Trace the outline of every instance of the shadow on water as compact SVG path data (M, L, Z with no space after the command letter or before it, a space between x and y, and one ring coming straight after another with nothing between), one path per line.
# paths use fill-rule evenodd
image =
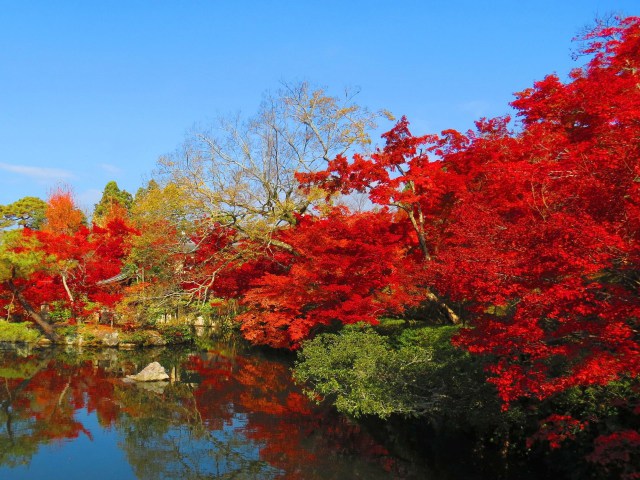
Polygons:
M450 478L396 458L364 428L327 408L312 404L292 382L288 363L257 352L243 353L232 343L208 352L163 349L122 351L113 349L96 351L63 350L25 351L0 351L0 478L83 478L133 478L146 479L169 478L193 479L216 478L298 478L303 479ZM136 373L152 361L159 361L170 373L171 381L158 383L125 383L122 377Z

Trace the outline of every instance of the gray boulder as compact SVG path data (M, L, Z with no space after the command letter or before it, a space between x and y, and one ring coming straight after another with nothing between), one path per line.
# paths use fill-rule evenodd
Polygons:
M164 339L160 334L160 333L153 331L149 331L147 335L147 339L146 344L150 346L165 346L167 343Z
M112 333L108 333L102 337L102 342L105 346L112 347L118 346L119 342L119 339L118 332L114 332Z
M165 381L169 379L169 375L167 374L165 369L157 362L152 362L146 367L136 375L127 375L128 379L133 380L141 382Z

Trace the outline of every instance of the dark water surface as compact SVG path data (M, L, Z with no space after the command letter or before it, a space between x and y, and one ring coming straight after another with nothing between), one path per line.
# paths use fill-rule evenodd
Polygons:
M254 353L239 354L233 346L227 345L214 352L199 352L159 350L131 351L0 351L0 479L199 479L212 478L257 479L336 479L437 478L394 457L361 427L329 409L312 404L291 381L289 367L286 363ZM171 382L147 384L126 383L121 379L127 374L136 373L152 361L159 361L171 374Z

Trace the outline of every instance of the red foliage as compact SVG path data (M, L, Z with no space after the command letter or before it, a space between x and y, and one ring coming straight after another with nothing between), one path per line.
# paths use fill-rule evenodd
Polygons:
M552 75L521 94L513 104L522 120L523 130L515 134L487 123L478 125L478 133L467 135L462 145L445 137L439 145L445 162L452 170L468 176L463 206L439 262L442 281L448 283L452 297L476 301L478 313L491 305L509 305L509 313L501 317L483 314L473 330L465 331L457 341L473 352L498 356L490 372L506 404L524 395L544 398L575 385L605 384L623 374L637 375L640 371L640 350L636 333L640 314L636 283L640 250L638 244L640 149L638 144L640 103L635 66L639 61L640 27L638 19L627 19L615 30L616 36L601 45L605 53L596 55L585 69L573 71L571 81L565 85Z
M456 344L487 358L490 381L495 384L505 408L522 398L544 400L575 386L605 385L622 377L637 378L640 373L639 319L640 237L640 17L621 20L618 25L598 28L586 37L589 60L586 67L574 70L566 84L553 74L518 95L513 103L522 124L517 131L509 130L509 118L481 119L474 130L464 134L450 130L436 136L412 137L404 118L386 136L387 146L369 157L355 156L351 162L340 156L323 172L297 176L306 188L316 184L331 192L368 192L373 203L398 208L396 221L412 227L423 249L425 270L419 283L427 282L432 290L464 307L473 328L464 329L455 340ZM539 436L555 447L586 423L558 415L548 418ZM637 441L626 437L626 446Z
M316 183L332 192L368 191L373 203L396 206L405 216L396 216L398 222L410 223L423 245L427 267L425 277L435 291L465 305L473 317L474 328L463 331L456 342L471 351L494 359L489 370L505 405L521 397L545 398L576 385L603 385L625 374L640 374L640 351L637 334L640 305L637 293L640 220L640 121L640 77L640 19L630 18L613 27L589 35L591 60L585 68L574 70L567 84L552 75L520 94L513 104L522 122L521 131L509 131L507 118L478 121L476 132L445 131L441 136L412 137L403 118L385 137L388 146L367 158L356 155L351 163L339 156L325 172L298 176L307 186Z
M293 251L282 263L280 271L265 273L255 280L253 286L244 296L243 303L249 308L239 318L244 336L254 343L280 348L297 348L317 327L340 323L347 324L361 322L375 323L382 314L397 311L415 301L407 278L411 269L404 261L406 232L392 224L390 215L383 212L348 215L344 210L335 209L325 218L301 216L296 227L280 232L279 239L292 247Z
M594 451L586 458L591 462L597 464L609 473L617 472L619 477L625 480L640 479L640 471L638 467L640 464L640 433L635 430L623 430L604 436L597 437L594 443Z
M22 291L24 296L34 307L55 301L65 303L73 310L74 316L85 314L84 309L87 300L111 307L122 297L121 287L116 284L103 284L99 282L118 274L122 267L122 261L129 248L129 237L138 233L129 226L123 218L114 217L109 219L103 228L94 225L91 229L77 222L78 216L73 212L82 213L75 209L70 193L57 193L51 196L46 227L39 231L25 229L20 232L26 241L34 236L37 242L25 241L22 249L37 248L46 255L46 260L27 279L15 279L15 283ZM64 217L71 211L70 217Z
M202 300L207 300L215 289L221 287L215 293L228 297L236 296L239 287L234 276L228 274L246 263L240 253L241 248L237 240L237 233L234 229L217 224L211 225L203 224L196 229L196 233L187 240L190 244L185 241L182 250L177 255L176 263L183 263L181 271L185 279L182 283L183 289L194 292Z
M527 440L527 446L529 447L536 441L547 441L551 449L555 449L560 447L562 442L568 439L575 439L576 434L585 428L586 423L567 415L563 415L553 414L540 422L540 427L537 433Z
M356 424L341 416L337 417L331 413L314 408L311 402L293 386L289 368L286 364L264 358L248 357L228 357L222 354L212 352L203 356L192 356L186 366L189 371L197 373L201 379L193 394L199 414L209 429L222 429L224 422L230 422L234 414L241 413L247 417L247 425L243 427L243 434L260 445L260 458L284 472L287 478L307 478L309 465L315 466L329 478L341 478L332 470L331 459L337 445L342 452L357 451L372 463L382 463L392 472L396 467L388 452ZM316 442L318 431L322 432L322 442Z
M414 231L415 241L419 246L424 257L428 259L439 250L439 242L447 228L451 209L458 202L456 193L462 186L460 177L447 171L441 162L434 161L428 154L428 145L436 141L436 135L415 137L409 132L407 120L404 116L392 130L382 136L386 141L386 147L367 158L356 154L351 162L340 156L330 162L326 171L307 174L298 173L297 177L305 189L314 184L332 193L367 192L371 201L375 204L393 207L397 211L399 220L409 223L406 227Z

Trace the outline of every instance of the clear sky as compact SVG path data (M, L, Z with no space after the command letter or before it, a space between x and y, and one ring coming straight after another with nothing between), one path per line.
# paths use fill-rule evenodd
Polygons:
M445 128L468 129L478 117L507 114L512 95L554 71L564 79L571 68L580 65L572 60L572 38L605 14L640 15L640 0L436 1L320 0L0 0L0 205L28 195L43 197L60 181L72 186L81 205L90 211L110 179L132 193L148 179L158 157L175 149L193 124L204 123L221 114L239 112L249 115L256 111L264 91L277 89L281 81L307 80L337 94L346 86L361 88L358 102L374 110L383 108L408 117L414 134L437 132ZM390 123L381 125L381 132L392 128Z

